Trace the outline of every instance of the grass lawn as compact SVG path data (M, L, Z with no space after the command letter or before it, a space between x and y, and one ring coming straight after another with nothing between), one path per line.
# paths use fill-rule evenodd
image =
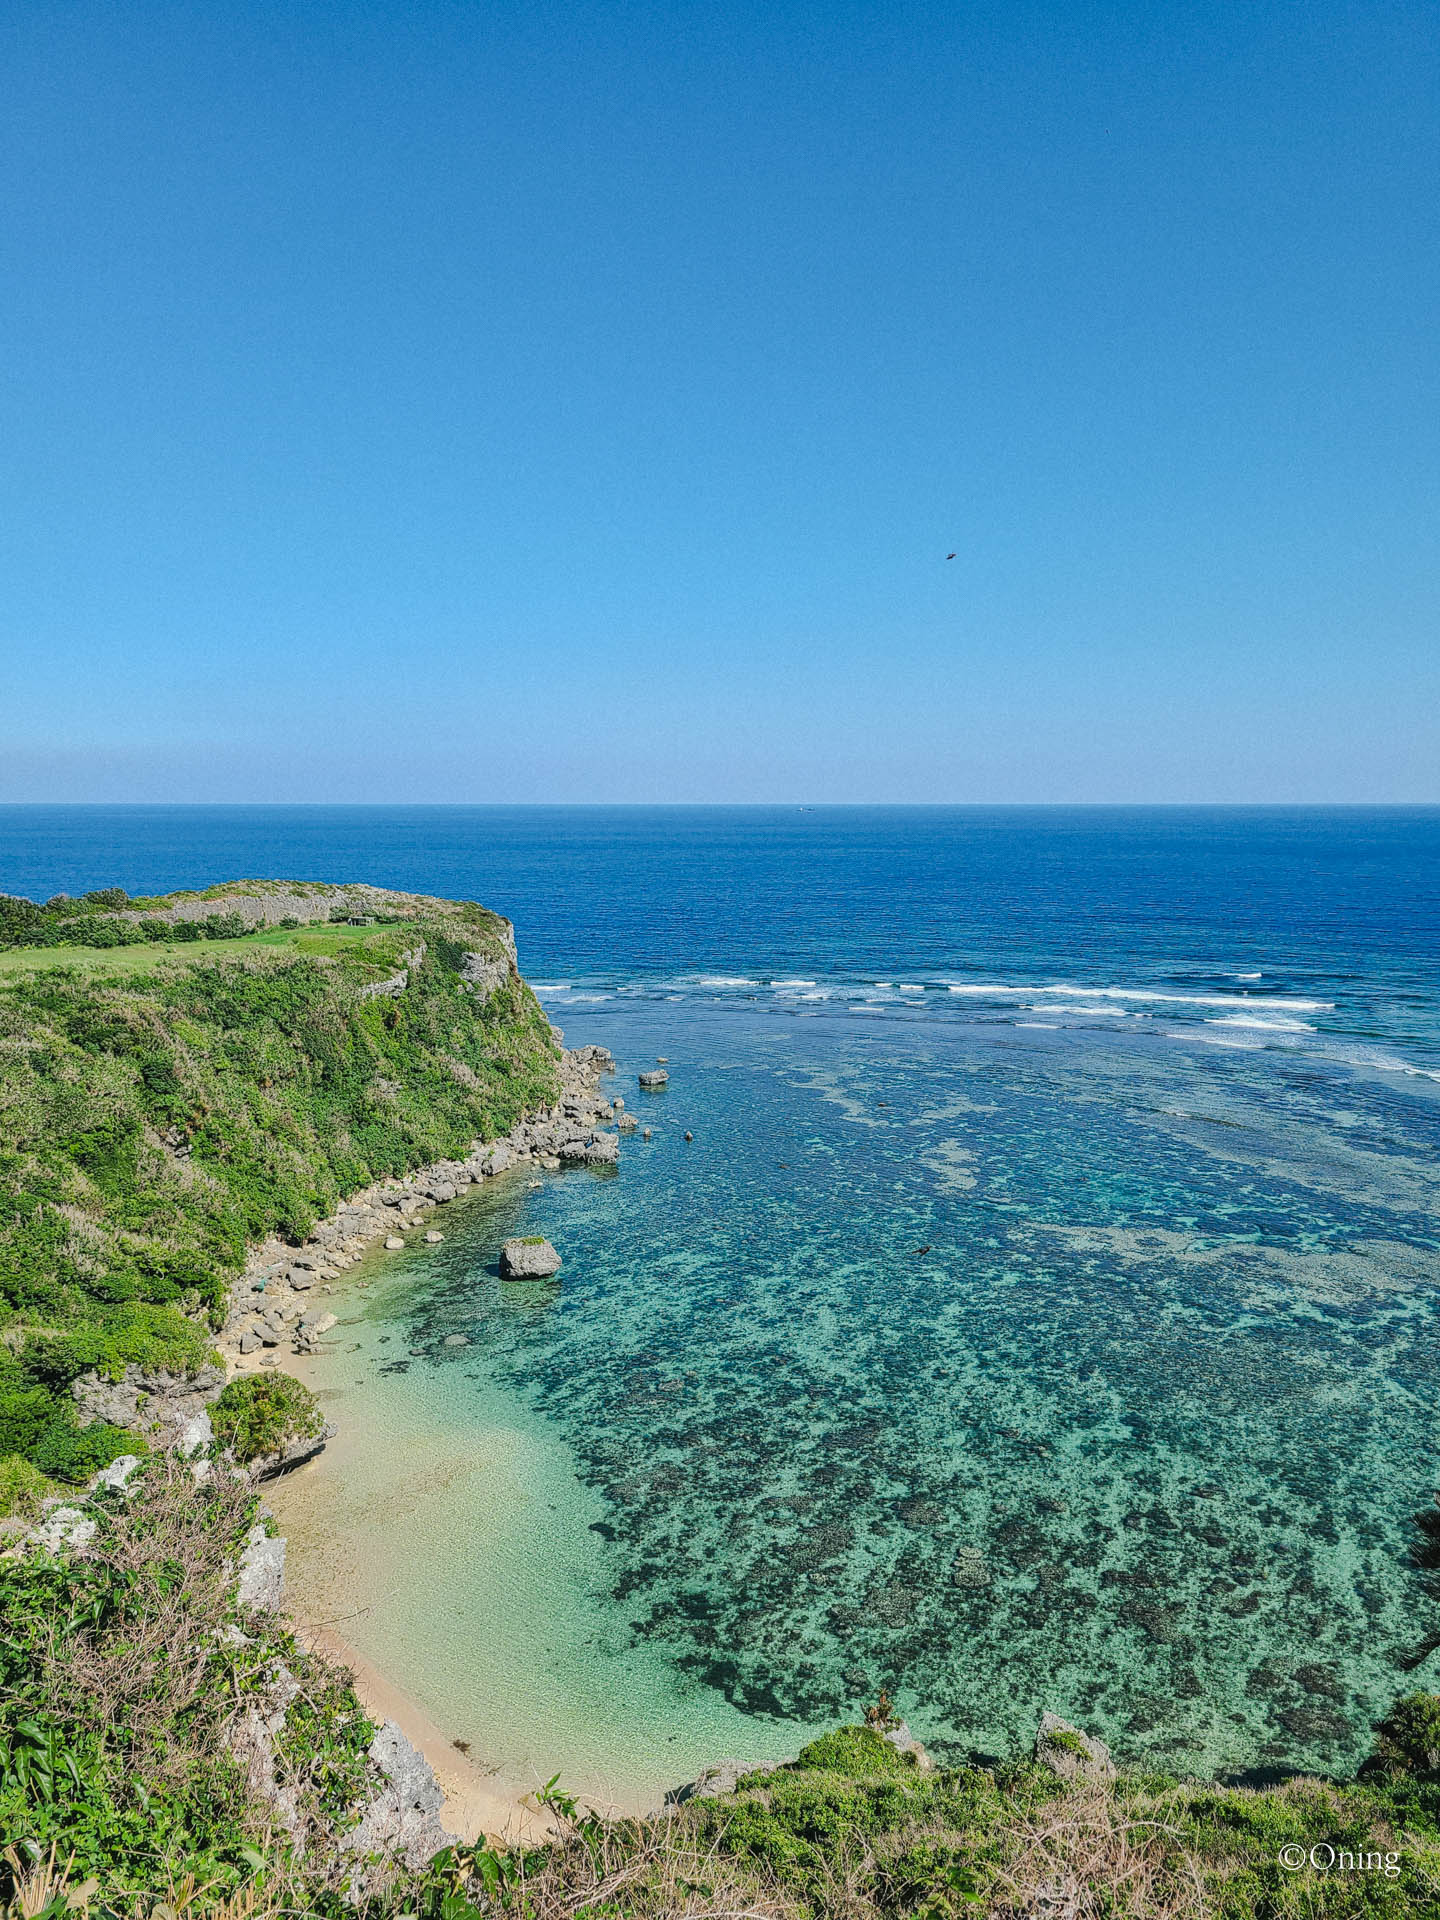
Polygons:
M310 955L330 955L362 944L384 928L323 923L292 929L274 928L238 939L170 942L111 948L56 947L22 948L0 951L0 977L61 967L93 974L127 976L157 971L160 967L264 950L281 950Z

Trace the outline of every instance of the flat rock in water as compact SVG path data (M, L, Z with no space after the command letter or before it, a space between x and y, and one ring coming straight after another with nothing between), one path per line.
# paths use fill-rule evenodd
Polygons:
M668 1084L668 1072L663 1069L655 1069L642 1072L638 1075L638 1083L641 1088L652 1090L661 1088Z
M402 1237L395 1235L391 1235L386 1238L385 1243L386 1250L402 1250L406 1244Z
M516 1280L549 1278L559 1271L562 1261L557 1251L549 1241L542 1238L517 1238L506 1241L501 1249L500 1266L501 1279Z

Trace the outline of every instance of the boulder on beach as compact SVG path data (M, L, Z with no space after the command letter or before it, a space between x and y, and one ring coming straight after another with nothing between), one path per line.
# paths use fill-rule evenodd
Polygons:
M502 1247L500 1259L501 1278L508 1281L550 1278L558 1272L562 1264L561 1257L551 1243L542 1236L508 1239Z
M662 1088L668 1084L668 1072L663 1067L638 1073L638 1084L642 1089L655 1090Z

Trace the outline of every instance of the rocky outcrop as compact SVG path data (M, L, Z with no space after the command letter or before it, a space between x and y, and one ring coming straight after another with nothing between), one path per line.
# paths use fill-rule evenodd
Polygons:
M89 1545L97 1530L97 1522L80 1508L66 1504L48 1505L39 1524L26 1535L27 1544L54 1555L64 1552L82 1550Z
M446 1831L439 1818L444 1796L428 1763L394 1722L386 1721L368 1748L368 1758L379 1780L360 1821L343 1842L346 1852L397 1860L417 1872L441 1849L458 1843L458 1836Z
M638 1076L638 1083L641 1088L647 1090L658 1090L666 1086L669 1078L668 1071L661 1068L641 1072Z
M99 1421L133 1429L156 1423L184 1428L205 1410L223 1388L225 1376L220 1368L205 1365L193 1375L175 1374L163 1370L149 1371L128 1364L118 1380L112 1381L93 1371L74 1380L71 1389L80 1426Z
M289 1439L274 1453L258 1457L245 1469L252 1482L263 1482L293 1470L318 1455L336 1432L334 1425L327 1422L317 1434Z
M483 1004L510 979L513 968L513 955L511 961L488 959L476 952L467 952L464 957L460 968L462 979L477 1003Z
M906 1722L901 1720L882 1732L882 1738L899 1753L909 1759L922 1773L935 1771L935 1763L921 1742L913 1736Z
M560 1271L562 1262L558 1252L548 1240L538 1239L512 1239L505 1242L500 1254L500 1278L507 1281L533 1280L550 1278Z
M277 1611L282 1604L286 1545L285 1538L268 1536L263 1524L258 1523L250 1530L239 1560L236 1595L238 1606L263 1611Z
M1034 1761L1064 1779L1105 1779L1113 1776L1116 1771L1108 1746L1048 1711L1043 1714L1034 1747Z
M760 1763L727 1759L716 1763L702 1772L696 1779L666 1793L663 1804L667 1807L679 1807L695 1800L718 1798L732 1793L741 1779L748 1776L768 1774L777 1771L790 1762Z
M411 973L424 960L427 949L423 939L417 946L402 953L402 966L396 973L380 981L363 986L358 991L357 997L362 1000L374 997L398 997L406 991ZM501 972L508 977L508 968L505 962L497 962ZM467 953L466 960L479 960L480 956Z

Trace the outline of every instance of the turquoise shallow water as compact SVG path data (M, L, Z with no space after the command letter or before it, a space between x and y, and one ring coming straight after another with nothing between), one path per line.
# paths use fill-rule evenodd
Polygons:
M522 963L571 1041L609 1044L656 1137L625 1144L620 1173L510 1180L447 1213L445 1245L369 1265L344 1298L344 1337L320 1368L343 1438L284 1494L299 1593L519 1784L553 1773L637 1801L721 1754L776 1755L889 1683L924 1738L944 1753L1018 1751L1049 1706L1102 1733L1121 1755L1194 1771L1352 1767L1397 1690L1440 1678L1440 1655L1411 1677L1403 1661L1434 1623L1409 1562L1412 1520L1440 1478L1436 1342L1440 1244L1440 809L13 809L0 810L0 885L37 896L117 883L146 892L252 874L355 879L483 900L516 920ZM517 1230L551 1234L567 1261L559 1289L502 1289L493 1269L500 1239ZM640 1097L634 1071L668 1054L669 1090Z
M561 1447L585 1499L566 1510L594 1539L588 1587L605 1635L562 1659L575 1702L594 1695L585 1670L625 1645L661 1656L677 1727L694 1723L695 1684L748 1716L755 1750L776 1751L890 1686L931 1745L947 1753L1017 1751L1047 1706L1082 1721L1126 1756L1208 1774L1284 1765L1338 1771L1360 1757L1427 1617L1407 1556L1410 1521L1436 1480L1437 1105L1424 1088L1278 1056L1049 1027L983 1027L668 1003L593 1006L569 1036L611 1044L623 1066L615 1084L655 1133L627 1143L618 1177L565 1173L530 1192L521 1181L447 1216L448 1239L369 1308L365 1363L420 1430L453 1429L457 1396L503 1393ZM560 1288L503 1288L492 1269L500 1238L519 1230L550 1234L567 1261ZM614 1762L625 1782L673 1778L653 1705ZM657 1053L669 1056L671 1086L642 1096L632 1076ZM482 1595L453 1634L482 1642L493 1614Z

